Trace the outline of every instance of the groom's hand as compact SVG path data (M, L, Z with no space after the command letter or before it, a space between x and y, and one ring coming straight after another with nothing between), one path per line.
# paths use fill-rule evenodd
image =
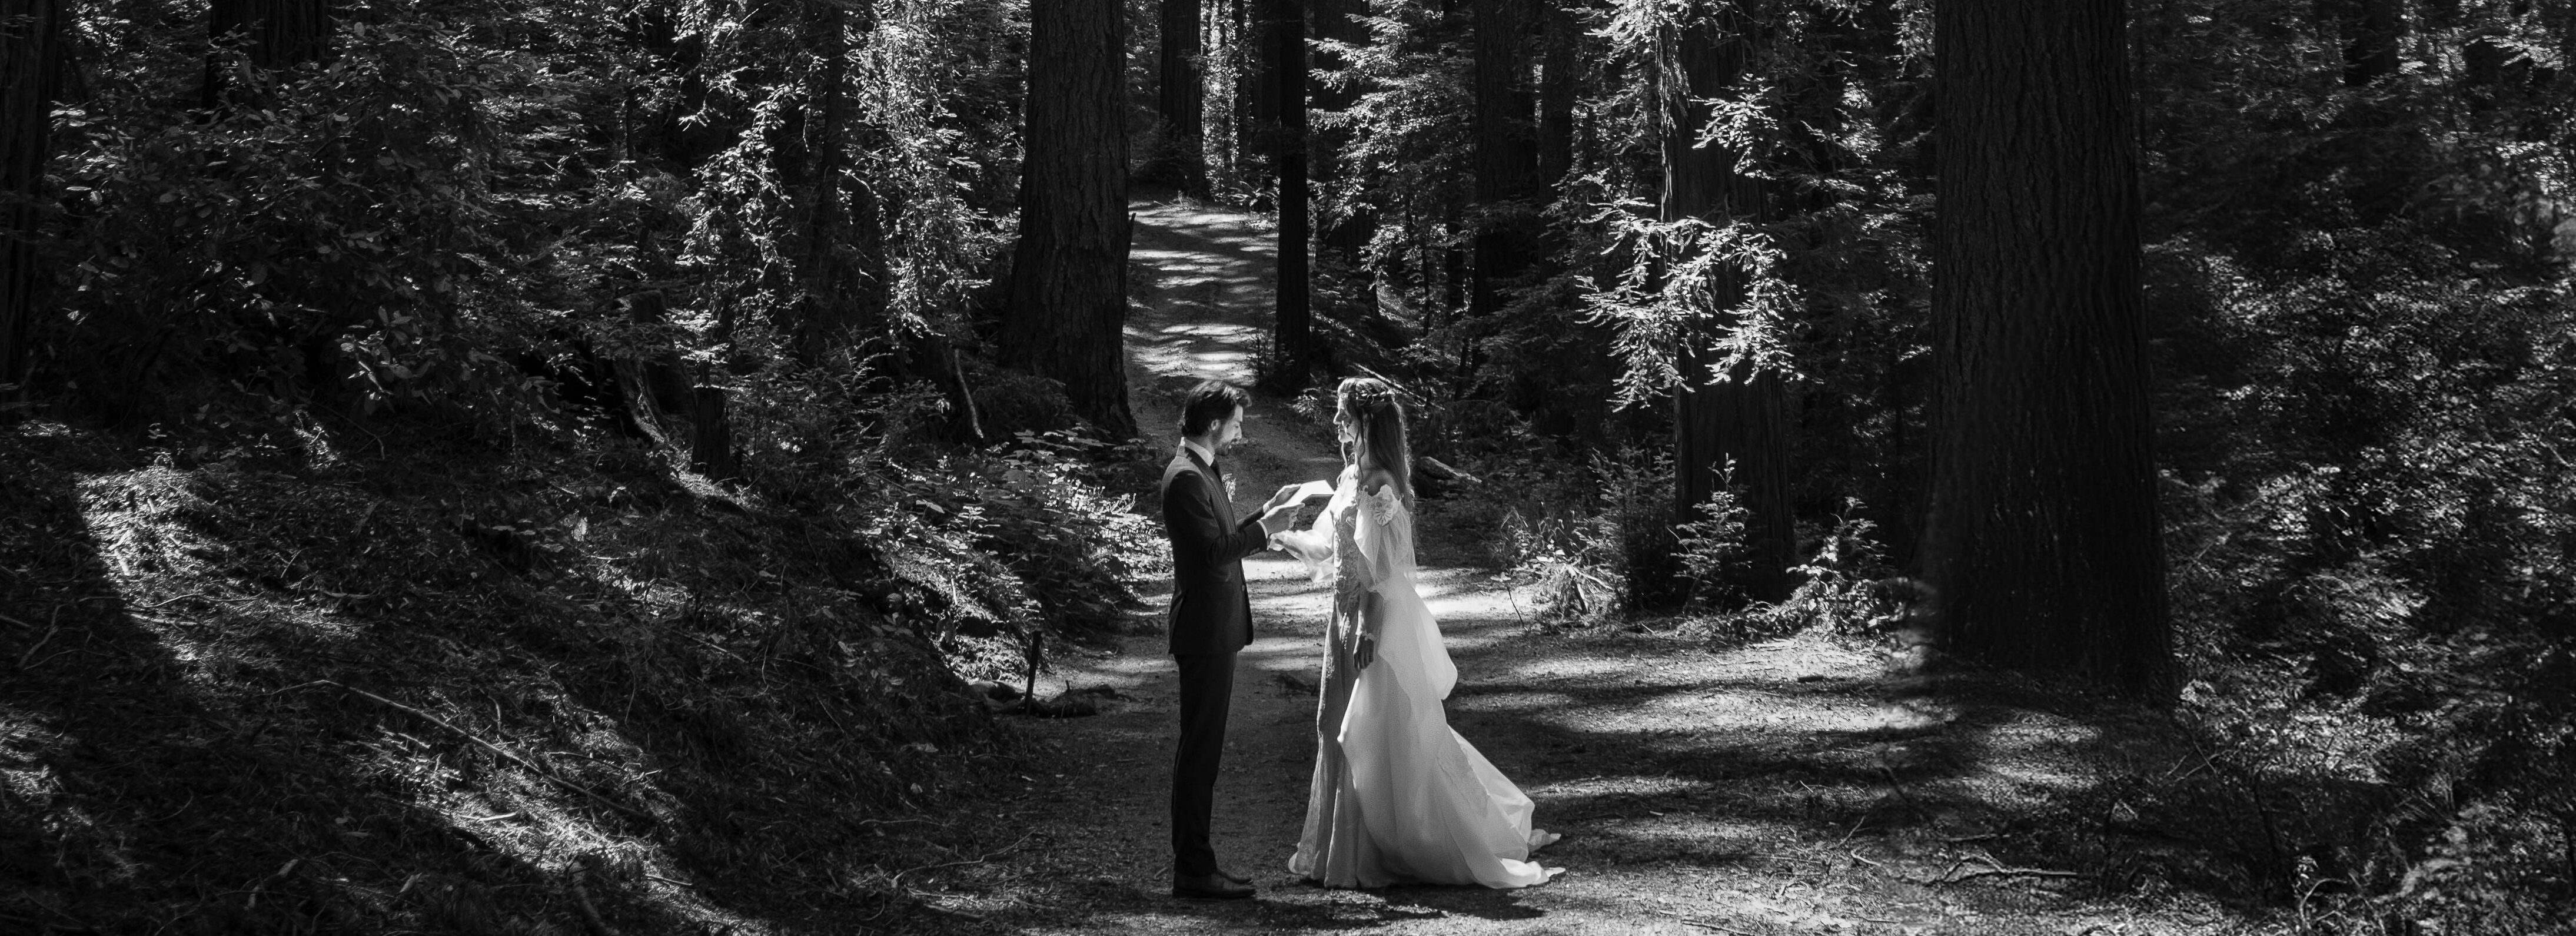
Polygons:
M1302 484L1288 484L1279 488L1263 506L1265 512L1275 509L1283 505L1291 503L1295 498L1297 492L1302 488Z
M1297 516L1297 504L1293 502L1268 504L1258 521L1266 536L1274 536L1293 527Z

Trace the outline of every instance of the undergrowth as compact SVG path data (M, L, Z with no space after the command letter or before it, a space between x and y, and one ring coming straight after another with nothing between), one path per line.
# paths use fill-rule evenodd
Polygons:
M0 430L0 796L0 929L85 928L103 932L684 932L843 931L912 925L903 872L995 847L950 818L972 801L1021 793L1014 768L1036 754L958 674L1026 666L1016 651L1046 635L1112 630L1139 565L1137 520L1073 458L1043 444L849 464L842 496L812 493L797 510L667 470L670 455L597 434L494 440L445 423L378 421L366 427L303 418L252 432L207 421L130 437L38 420Z

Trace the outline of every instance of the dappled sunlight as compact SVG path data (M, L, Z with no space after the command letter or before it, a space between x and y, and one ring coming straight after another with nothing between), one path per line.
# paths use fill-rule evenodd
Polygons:
M1937 694L1931 680L1890 674L1884 648L1815 630L1734 647L1631 628L1543 628L1531 592L1488 570L1429 566L1417 582L1460 674L1447 708L1452 726L1534 800L1536 825L1566 835L1537 857L1567 875L1526 891L1407 886L1330 892L1293 880L1283 866L1299 835L1315 751L1316 677L1332 596L1299 562L1265 551L1244 560L1258 639L1240 655L1214 829L1220 860L1261 889L1253 902L1171 901L1165 822L1176 688L1159 625L1097 655L1063 658L1042 686L1114 686L1121 700L1094 719L1029 722L1030 731L1063 745L1069 788L1045 797L1050 807L1008 816L1064 846L923 883L914 896L935 913L977 917L1016 933L1109 934L1327 932L1693 933L1866 932L1985 933L1983 913L2052 920L2100 918L2082 891L1989 889L1956 896L1927 883L1975 856L2041 865L2051 858L1973 851L2016 823L2055 821L2054 808L2101 782L2093 763L2117 738L2082 719ZM1183 377L1244 376L1267 329L1266 306L1236 300L1260 294L1262 267L1237 248L1266 240L1238 215L1158 203L1138 205L1138 262L1158 268L1127 328L1139 415L1168 420ZM1277 484L1333 475L1340 463L1323 431L1257 397L1245 443L1227 456L1244 511ZM1433 525L1423 535L1456 536L1459 530ZM1158 625L1164 594L1147 611Z

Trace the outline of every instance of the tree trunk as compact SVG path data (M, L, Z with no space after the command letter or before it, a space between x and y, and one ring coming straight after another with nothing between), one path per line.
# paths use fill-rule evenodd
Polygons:
M1183 195L1204 200L1209 194L1203 142L1204 98L1201 34L1202 0L1161 0L1158 108L1162 123L1159 157L1165 162L1157 170L1170 177Z
M2000 0L1945 0L1936 12L1935 53L1941 119L1935 228L1933 484L1923 556L1926 574L1938 591L1939 633L1951 652L2007 666L2066 673L2148 700L2169 700L2175 688L2158 522L2139 264L2137 155L2122 0L2073 0L2037 5Z
M249 67L264 71L327 58L333 25L331 4L325 0L212 0L208 8L209 37L221 41L239 32ZM224 104L228 77L214 61L209 61L201 90L201 106L211 111Z
M1501 289L1526 274L1535 254L1534 215L1529 201L1539 187L1538 153L1533 123L1534 99L1528 76L1536 0L1474 0L1472 87L1476 216L1469 304L1471 315L1481 318L1499 310Z
M66 12L60 0L0 0L0 400L23 395L15 388L23 378L37 310L40 280L32 243L39 221L33 204L49 154L50 110L60 85Z
M2315 15L2341 39L2344 65L2343 83L2353 87L2366 87L2381 78L2397 74L2400 63L2400 46L2405 34L2403 0L2316 0Z
M848 153L847 36L846 10L832 3L807 6L807 45L815 59L807 101L805 152L807 180L805 254L801 267L805 286L793 344L797 354L808 365L821 362L834 348L845 342L854 319L851 277L845 273L841 249L848 218L842 190Z
M1312 13L1309 21L1316 38L1363 46L1372 38L1360 18L1371 14L1366 0L1308 0ZM1316 241L1356 267L1375 234L1375 216L1363 206L1316 233ZM1346 154L1353 135L1347 127L1316 131L1311 142L1310 185L1328 187L1348 174ZM1356 84L1335 88L1317 82L1309 91L1314 110L1334 112L1345 111L1355 104L1363 90ZM1336 54L1324 62L1310 63L1312 73L1342 70L1350 65Z
M2422 141L2389 132L2404 119L2394 102L2379 95L2364 95L2336 119L2342 163L2353 170L2344 192L2364 219L2375 222L2386 218L2402 208L2409 182L2408 165ZM2341 39L2344 85L2354 88L2367 88L2398 73L2401 45L2406 32L2402 0L2318 0L2316 8L2323 30Z
M1273 74L1268 83L1277 96L1270 108L1277 119L1270 152L1278 180L1278 230L1276 300L1273 345L1278 371L1270 377L1280 389L1300 390L1316 357L1311 321L1311 223L1308 169L1307 60L1305 0L1267 0Z
M1715 328L1704 326L1683 335L1682 386L1675 391L1675 483L1677 520L1685 522L1702 519L1701 507L1716 493L1719 474L1730 462L1748 517L1746 532L1751 572L1741 584L1750 598L1767 601L1787 597L1796 547L1788 390L1779 374L1738 367L1721 381L1713 379ZM1683 31L1677 46L1678 66L1687 83L1664 96L1672 119L1661 145L1665 171L1661 218L1668 222L1697 217L1720 225L1732 221L1758 222L1764 218L1766 194L1760 180L1735 172L1740 153L1714 146L1702 148L1691 145L1710 118L1710 107L1695 102L1713 97L1741 78L1750 58L1752 37L1739 14L1718 21L1698 20ZM1746 297L1741 275L1729 267L1721 270L1708 301L1717 310L1732 308Z
M1238 143L1240 182L1253 193L1255 203L1268 202L1275 208L1275 199L1266 198L1265 186L1276 181L1276 138L1280 131L1280 81L1282 73L1279 7L1295 0L1238 0L1244 13L1242 43L1250 67L1240 75L1238 90Z
M1122 340L1127 304L1126 267L1132 224L1126 212L1127 140L1124 124L1124 18L1120 0L1050 0L1033 5L1020 227L999 344L1004 363L1062 383L1075 412L1118 439L1132 437L1137 429L1128 405Z
M1539 0L1541 7L1542 57L1537 135L1539 188L1560 185L1574 160L1574 112L1580 87L1577 71L1584 33L1567 0Z

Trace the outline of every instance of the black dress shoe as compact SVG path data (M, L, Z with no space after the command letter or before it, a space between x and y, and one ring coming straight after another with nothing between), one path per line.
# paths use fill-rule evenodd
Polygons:
M1175 875L1172 891L1174 897L1204 899L1245 899L1254 896L1255 890L1247 884L1239 883L1220 873L1204 875Z
M1250 886L1252 882L1251 878L1237 874L1219 867L1215 874L1238 885Z

